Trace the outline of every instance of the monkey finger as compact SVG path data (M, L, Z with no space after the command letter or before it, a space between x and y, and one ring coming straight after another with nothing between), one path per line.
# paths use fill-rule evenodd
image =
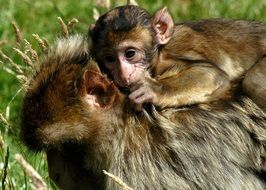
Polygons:
M136 83L138 84L131 85L130 90L132 92L133 92L143 87L145 85L141 83Z
M129 99L134 100L141 96L142 96L146 93L142 90L144 89L138 89L134 91L129 95Z
M142 104L135 104L135 110L138 111L142 111L143 107Z
M132 94L129 95L129 99L133 102L135 106L135 110L137 111L141 111L143 107L142 108L142 104L146 102L145 94L140 91L136 92ZM139 94L140 93L142 94Z
M151 102L152 104L152 96L149 94L142 94L144 95L137 97L138 98L134 99L134 103L137 104L142 104L147 102Z

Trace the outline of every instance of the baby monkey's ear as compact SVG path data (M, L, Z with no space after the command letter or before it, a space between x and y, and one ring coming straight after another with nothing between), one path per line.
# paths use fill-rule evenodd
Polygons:
M84 96L89 105L96 109L110 107L114 102L117 92L117 90L113 82L109 81L105 76L98 72L91 70L86 70L84 73L83 78L84 92Z
M157 43L162 45L168 43L168 42L171 38L174 31L174 22L172 17L169 13L166 7L164 7L156 12L151 19L151 22L152 26L156 32L156 39Z

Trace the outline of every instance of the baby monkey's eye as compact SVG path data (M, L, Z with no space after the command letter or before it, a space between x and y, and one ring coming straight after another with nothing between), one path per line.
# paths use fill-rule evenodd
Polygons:
M116 60L114 56L108 55L104 57L104 61L107 63L114 63Z
M135 56L136 52L136 50L134 49L129 49L127 50L126 50L124 54L127 59L131 59Z

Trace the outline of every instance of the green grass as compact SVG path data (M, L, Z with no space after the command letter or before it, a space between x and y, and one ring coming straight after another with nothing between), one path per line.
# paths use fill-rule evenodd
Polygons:
M66 22L73 18L77 18L79 22L72 33L86 33L89 24L94 22L92 10L93 8L93 1L89 0L78 2L67 0L62 1L56 0L0 0L0 41L3 40L7 42L4 46L0 48L3 52L12 58L16 63L23 64L21 60L12 49L15 45L15 35L11 25L11 21L15 20L19 27L24 37L34 45L37 50L37 44L31 35L36 33L52 42L60 35L60 28L57 17L60 16ZM15 75L6 70L10 67L6 61L2 60L3 62L0 66L0 111L7 119L9 126L5 125L4 122L0 123L0 131L4 141L4 146L0 148L0 188L4 189L32 189L30 179L25 174L20 165L15 161L14 156L17 153L21 153L27 160L43 177L51 189L56 189L49 181L45 157L45 154L33 154L27 151L20 142L18 137L20 109L23 95L19 90L21 87ZM137 2L152 13L163 6L167 6L174 17L175 21L194 20L205 18L216 18L218 17L231 18L254 19L266 22L266 4L265 0L225 0L221 1L215 0L142 0ZM5 185L1 186L4 176L4 166L6 162L8 164L6 176ZM112 1L112 7L116 5L116 1ZM120 0L120 5L127 1ZM7 157L7 150L9 150L9 156ZM101 8L101 14L105 10Z

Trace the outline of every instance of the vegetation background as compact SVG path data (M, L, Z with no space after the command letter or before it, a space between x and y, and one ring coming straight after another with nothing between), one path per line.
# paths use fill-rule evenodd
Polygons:
M61 33L61 31L57 16L60 16L66 23L73 18L77 18L79 22L71 33L81 33L85 34L89 25L95 22L94 17L98 15L92 11L96 7L100 14L104 13L108 8L108 3L105 8L103 4L110 1L104 0L85 0L81 1L63 0L0 0L0 51L7 55L17 63L23 66L23 61L12 48L16 46L16 37L11 23L15 21L19 27L23 38L27 39L37 50L38 45L31 34L38 34L52 43ZM15 158L16 153L22 154L27 161L37 170L47 184L49 189L56 189L55 185L49 180L45 156L43 153L35 154L28 151L20 142L18 133L19 129L20 108L23 96L23 92L20 84L7 59L0 54L0 142L0 188L5 189L37 189L33 186L32 181ZM138 0L137 3L141 6L145 8L151 13L166 5L176 21L195 20L206 18L223 18L254 19L266 22L266 0L163 0ZM109 3L111 8L115 6L125 4L127 0L113 0Z

